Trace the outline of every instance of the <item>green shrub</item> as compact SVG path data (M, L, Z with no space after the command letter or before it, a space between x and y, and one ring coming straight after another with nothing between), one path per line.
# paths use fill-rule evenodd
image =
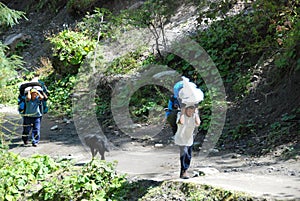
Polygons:
M6 104L17 105L17 103L19 92L19 86L20 80L17 78L13 78L13 79L9 81L4 85L0 87L0 102Z
M96 42L88 37L82 32L77 32L69 30L64 30L58 34L47 38L53 46L54 66L59 73L64 74L76 74L80 66L83 62L87 55L95 49Z
M277 46L276 41L273 40L274 34L267 29L270 25L269 18L258 12L253 16L249 15L245 16L241 14L233 17L229 17L223 20L212 23L208 29L204 31L200 31L196 39L199 43L208 53L216 65L222 77L228 82L233 82L236 78L232 73L241 73L241 75L249 68L253 67L257 62L261 55L271 53Z
M81 14L86 12L92 8L97 1L98 0L68 0L67 3L66 8L67 6L67 11L74 14Z
M32 197L39 200L51 200L55 201L66 200L104 200L108 199L113 200L118 200L122 195L122 189L122 185L126 183L125 177L117 175L115 169L115 163L94 160L84 165L81 169L77 171L74 169L70 171L65 175L61 174L61 177L51 180L46 180L42 182L42 188L38 192L34 193Z
M24 63L22 60L22 58L16 55L7 56L7 53L8 47L5 45L0 41L0 102L2 103L13 102L10 100L16 100L17 95L16 94L15 88L13 85L12 87L10 83L7 82L13 82L13 81L17 75L17 74L16 70L22 68ZM18 24L18 20L22 18L26 19L25 14L24 12L13 10L8 8L7 6L0 2L0 33L3 31L1 30L8 27L8 26L12 27L13 25Z
M122 75L131 73L132 72L135 70L138 70L141 66L142 68L143 61L142 56L143 56L142 52L143 54L142 50L135 50L137 51L130 52L113 60L112 62L107 65L105 72L106 75L111 75L122 74Z
M51 74L47 79L47 83L45 84L49 87L48 88L50 94L48 102L49 102L49 110L52 114L61 115L66 115L70 116L72 113L72 100L71 95L73 91L73 88L76 82L76 76L74 75L68 75L64 77L61 79L57 79L54 74Z
M161 123L158 121L160 121L162 117L160 116L163 115L164 117L164 112L163 108L167 106L169 97L165 95L167 95L166 90L162 89L162 87L155 86L151 85L147 85L142 87L135 92L132 96L130 100L129 109L132 117L134 121L140 122L155 123ZM151 112L152 112L154 116L150 116Z
M293 26L291 30L284 36L284 40L280 39L282 43L283 48L282 49L278 55L275 61L276 66L282 69L286 69L289 71L299 71L300 69L300 55L298 50L300 49L300 19L295 19L294 23L290 26Z
M52 159L47 156L43 156L37 155L27 159L24 159L13 153L0 149L0 157L1 155L0 166L0 200L7 200L7 201L24 199L24 195L32 192L35 187L37 182L44 180L52 173L58 170L59 165L55 163Z
M244 75L240 75L238 76L238 80L236 82L233 86L233 89L236 94L237 94L236 98L240 98L244 96L244 95L248 95L250 91L249 91L251 84L251 80L250 82L251 76L250 72L249 74Z
M122 23L122 18L117 15L113 15L108 9L102 8L97 8L91 13L88 12L81 22L77 23L77 28L82 32L83 32L91 37L95 39L98 39L98 33L99 35L100 33L99 38L100 39L114 38L114 32L119 29L125 29L124 25Z
M268 58L274 58L274 53L278 53L276 64L282 68L291 69L298 69L299 57L296 50L299 45L299 28L298 17L299 10L297 7L299 1L289 1L285 3L281 1L271 1L259 0L252 4L251 7L234 16L225 18L217 21L216 18L219 14L212 10L202 13L198 20L201 21L206 17L210 18L212 22L208 28L204 30L200 30L195 38L211 57L225 82L227 82L239 98L246 96L249 92L249 88L255 67L259 62ZM225 1L226 4L230 5L230 1ZM223 9L227 7L222 4Z
M42 155L37 155L27 158L22 158L13 153L0 149L0 200L12 201L15 200L51 200L55 201L68 200L108 200L106 199L117 200L123 197L127 192L123 190L122 186L127 184L124 175L118 175L115 170L116 163L94 160L86 164L80 169L74 166L69 161L59 161L57 162L48 156Z
M50 11L54 13L58 13L59 10L64 7L67 1L68 0L41 0L37 1L33 0L28 0L26 3L25 9L24 7L23 9L27 12L25 13L36 12L44 12L45 10Z
M18 93L17 92L17 87L16 82L17 78L17 73L16 69L21 68L23 67L23 63L22 58L16 55L8 56L6 56L5 51L8 48L0 42L0 61L1 59L0 66L0 102L3 103L16 103L15 100L17 100Z

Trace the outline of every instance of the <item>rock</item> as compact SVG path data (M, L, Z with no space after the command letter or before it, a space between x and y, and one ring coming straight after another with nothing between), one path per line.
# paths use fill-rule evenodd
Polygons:
M239 154L234 154L230 157L233 159L236 159L241 157L241 155Z
M195 172L198 172L199 176L209 175L213 175L219 173L219 172L220 171L215 168L210 168L204 167L206 168L199 168L195 169L194 173Z
M7 37L5 38L7 39L5 39L3 44L9 46L11 51L13 51L15 48L18 42L29 40L32 38L30 37L32 36L28 35L22 33L18 33L20 34L12 34Z
M234 172L241 172L244 171L240 168L232 168L231 171Z
M58 128L58 126L56 125L52 127L51 128L50 130L54 131L52 130L57 130Z
M295 171L288 171L288 175L291 176L295 176L296 175Z
M193 171L193 177L205 176L205 173L202 171Z
M158 143L153 146L156 148L162 148L164 145L160 143Z
M219 153L219 150L217 149L210 149L210 152L213 153Z

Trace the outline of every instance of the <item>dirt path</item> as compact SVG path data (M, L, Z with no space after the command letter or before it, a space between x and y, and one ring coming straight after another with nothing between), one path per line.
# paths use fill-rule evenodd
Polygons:
M272 154L259 158L254 158L233 153L217 153L212 156L202 159L195 152L194 154L192 166L189 172L191 176L203 173L206 175L192 178L188 180L180 180L184 182L193 182L212 185L224 188L230 190L242 191L258 197L265 197L271 200L275 199L286 200L300 200L300 173L299 160L295 160L291 159L286 161L280 160ZM70 121L53 119L46 115L43 119L42 124L41 141L38 147L24 147L20 139L21 129L22 131L20 116L16 113L16 109L2 106L0 110L8 121L4 122L4 126L9 127L13 132L11 139L10 151L17 153L24 157L27 157L33 154L46 154L56 158L67 158L71 159L78 164L82 164L89 161L91 158L90 152L84 148L79 139L74 124ZM126 173L130 176L139 179L168 180L179 180L178 175L179 163L177 147L171 143L166 144L162 147L158 147L138 141L127 139L122 142L121 146L115 146L106 156L106 161L118 161L117 170L121 173ZM57 126L57 129L51 130L52 126ZM118 143L111 140L113 145Z

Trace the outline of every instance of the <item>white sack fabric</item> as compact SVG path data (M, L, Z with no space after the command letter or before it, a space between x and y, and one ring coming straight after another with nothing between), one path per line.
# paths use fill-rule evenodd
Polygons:
M191 106L197 104L203 100L204 99L204 95L202 91L198 88L197 87L194 83L190 82L188 78L184 77L182 77L183 81L183 87L179 92L179 98L180 98L182 103L183 103L187 106Z

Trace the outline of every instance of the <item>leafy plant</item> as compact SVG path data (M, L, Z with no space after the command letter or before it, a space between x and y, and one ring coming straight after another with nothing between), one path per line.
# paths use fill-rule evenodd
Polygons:
M7 53L8 47L5 45L0 41L0 102L4 103L11 102L11 100L15 100L17 95L16 96L15 90L12 90L13 86L11 86L8 82L12 81L17 75L16 69L22 69L24 62L22 61L22 57L15 55L7 56ZM14 10L10 9L2 3L0 1L0 28L3 28L8 26L12 27L13 25L18 24L18 20L22 18L26 19L25 14L24 12Z
M8 26L12 27L13 26L17 24L18 24L20 19L23 18L28 19L25 17L25 13L21 11L17 11L9 8L4 4L1 1L0 3L0 27L2 28Z
M77 32L69 30L65 30L57 34L47 38L53 46L52 51L53 49L53 55L56 60L55 61L60 68L58 69L62 74L69 73L76 74L78 71L78 69L83 62L85 58L88 54L94 50L96 42L80 32ZM58 68L55 64L54 67Z
M278 30L280 38L279 37L280 42L283 47L280 54L276 57L275 63L279 68L284 69L286 68L292 72L295 71L299 71L300 69L300 59L299 51L297 51L300 47L299 48L300 28L300 19L294 19L294 21L293 22L287 21L285 22L288 23L290 27L282 26L285 28L279 28L284 30L286 31L280 31ZM281 32L286 32L285 34L279 33ZM300 11L296 12L300 14ZM288 31L286 30L284 29L288 29Z
M224 19L228 14L228 13L233 7L237 2L237 0L226 0L222 1L211 2L207 1L199 1L198 5L199 15L198 19L197 19L200 24L203 22L207 24L209 24L210 21L215 21L218 17L222 19Z
M162 59L163 57L161 51L161 47L165 48L166 47L165 24L176 11L180 4L181 3L168 0L148 0L141 4L138 8L134 9L126 10L128 11L123 12L123 18L128 19L127 22L135 27L148 28L154 37L156 42L155 46L155 50Z
M105 114L109 109L109 107L108 100L103 99L103 97L96 97L95 99L96 105L97 103L96 110L96 114L99 116Z
M2 113L0 113L0 149L6 149L8 148L7 139L7 134L4 132L7 130L9 130L5 124L4 126L4 114Z
M246 96L249 92L250 79L253 73L251 70L256 65L258 60L273 57L276 52L280 52L277 57L277 65L283 68L296 69L298 64L296 50L299 38L297 35L299 29L296 29L298 20L297 14L299 9L296 9L298 2L290 1L286 4L282 2L260 0L252 4L249 8L234 16L223 18L216 20L219 17L223 15L216 11L216 9L222 13L224 12L216 7L220 6L213 2L210 6L216 8L205 11L200 9L199 23L208 18L209 27L204 30L200 29L195 38L211 57L225 82L229 83L237 96L242 97ZM227 12L235 1L225 1L220 5Z
M68 175L61 177L63 179L45 180L42 184L42 188L38 192L34 193L32 197L35 199L52 200L64 200L68 199L77 200L103 200L110 199L115 200L122 197L121 189L122 185L126 184L126 180L124 176L116 174L115 167L116 163L112 163L103 161L94 160L86 164L85 164L81 170L77 171L72 168Z
M23 67L23 63L22 58L16 55L9 56L7 57L5 53L6 48L8 47L4 45L0 42L0 61L1 59L0 66L0 102L5 103L11 103L15 100L17 99L17 92L16 94L17 89L15 79L17 75L16 69L20 69Z
M166 96L166 92L163 88L156 86L151 85L147 85L147 86L142 87L134 93L130 100L130 102L129 109L134 120L139 121L148 122L153 121L152 123L160 119L162 114L164 115L163 108L167 104L168 100L168 97ZM155 114L151 118L149 116L151 112Z
M2 149L0 149L0 154L1 158L0 163L0 200L10 201L17 200L64 200L68 199L79 200L107 200L105 199L117 200L125 196L127 191L122 188L127 186L127 182L124 175L118 175L115 170L116 163L94 160L86 164L80 169L77 168L67 161L55 161L48 156L42 155L37 155L27 158L22 158L15 154Z
M205 99L200 103L199 108L199 115L201 120L200 129L201 130L203 130L205 132L209 129L211 120L211 107L212 105L210 93L208 92L209 93L205 93Z
M26 48L28 47L31 42L31 41L30 39L26 39L26 40L18 42L15 47L14 50L14 52L13 53L17 55L21 55L22 51Z
M49 111L57 115L71 115L72 113L72 102L71 95L73 91L74 84L76 83L76 76L74 75L68 75L64 77L61 79L56 79L55 75L53 74L48 77L46 85L48 86L49 94L50 92L49 101Z
M267 31L261 27L268 27L269 19L265 17L261 17L261 14L257 14L257 17L238 15L233 17L229 17L221 21L218 21L211 24L210 28L205 31L199 33L197 37L199 43L207 52L215 63L219 71L221 76L231 82L232 78L230 75L232 71L238 72L242 75L245 70L256 64L257 60L263 52L266 54L270 48L276 46L276 43L267 35ZM253 27L250 31L245 27Z
M17 99L19 92L19 84L22 80L23 79L15 78L10 80L5 84L6 85L1 86L0 91L0 102L3 103L12 105L16 105L17 103Z
M286 113L282 115L281 120L286 122L291 121L295 119L296 119L297 115L295 114L290 114Z
M33 190L36 182L46 179L49 175L57 170L59 166L48 156L43 156L37 155L32 157L28 159L22 159L17 155L13 153L0 149L0 153L1 157L0 163L1 167L0 172L0 200L7 200L7 201L23 199L26 194Z
M269 125L269 129L268 127L269 132L267 136L266 137L266 145L268 150L270 150L283 143L288 142L289 142L289 138L290 139L296 140L299 134L299 122L298 117L300 113L300 109L299 108L295 108L295 109L291 111L288 113L282 114L281 118Z
M33 11L34 10L36 12L43 12L44 10L48 10L54 13L57 13L60 9L66 5L66 1L52 0L39 0L38 2L34 1L28 1L26 2L26 6L24 10L28 13Z
M239 98L249 94L249 88L251 85L251 80L250 82L251 75L250 73L242 76L237 76L239 77L235 84L233 85L233 89L236 94L237 94L236 98Z
M256 131L256 126L255 124L251 122L251 119L250 121L243 123L241 123L237 125L233 128L228 131L228 137L232 138L234 140L239 140L247 136L251 136L255 135Z
M80 31L95 39L100 38L98 39L103 39L114 38L115 31L116 33L118 29L119 29L125 30L126 29L124 24L122 24L122 18L117 15L113 15L108 9L102 8L95 8L95 10L91 13L87 12L87 13L81 22L77 23L76 26Z
M127 74L128 74L133 71L136 70L142 66L143 62L143 57L142 59L143 54L142 50L135 50L137 51L130 52L122 56L115 59L110 63L107 66L105 72L106 75Z

